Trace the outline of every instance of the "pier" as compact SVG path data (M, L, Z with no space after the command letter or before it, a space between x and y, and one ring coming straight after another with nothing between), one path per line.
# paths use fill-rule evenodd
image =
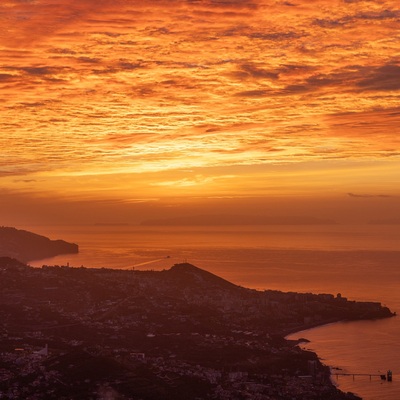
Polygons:
M354 381L356 376L366 376L370 378L370 382L372 379L372 377L378 377L382 380L386 380L389 382L393 381L392 380L392 371L388 370L386 374L378 374L358 373L347 373L335 372L331 372L331 375L335 375L338 381L340 375L341 376L352 376Z

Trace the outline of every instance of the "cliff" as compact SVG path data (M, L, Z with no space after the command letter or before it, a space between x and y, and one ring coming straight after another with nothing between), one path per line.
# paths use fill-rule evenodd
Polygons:
M11 227L0 227L0 256L7 257L12 257L24 262L52 257L57 255L78 253L79 249L77 244L66 242L62 240L51 240L47 237L23 230L19 230Z

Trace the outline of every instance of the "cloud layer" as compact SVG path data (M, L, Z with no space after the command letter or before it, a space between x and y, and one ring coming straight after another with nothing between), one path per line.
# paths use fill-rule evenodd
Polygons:
M399 55L400 9L397 1L346 0L284 1L262 0L169 0L128 2L121 0L7 0L0 3L0 23L4 29L1 38L0 86L2 91L0 175L2 186L18 191L54 191L84 196L86 187L100 196L110 192L130 198L135 184L122 183L128 174L147 196L161 195L170 181L180 187L208 187L209 194L233 194L245 190L258 194L261 183L275 178L270 175L271 166L290 164L294 175L304 164L313 163L315 170L331 170L331 162L346 163L335 167L340 172L359 162L386 163L383 174L371 177L372 187L378 181L393 185L392 171L399 164L400 144L399 119L400 61ZM302 179L304 187L326 187L305 175ZM369 183L359 168L354 170L354 181ZM342 187L347 179L338 171L334 178ZM152 174L161 174L163 180L156 180Z

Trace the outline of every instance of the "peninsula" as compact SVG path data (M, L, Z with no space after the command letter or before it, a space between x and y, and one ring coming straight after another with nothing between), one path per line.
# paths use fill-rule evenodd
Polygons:
M235 285L211 273L186 263L173 265L169 270L151 271L76 268L65 266L47 266L32 268L14 259L3 257L0 261L0 396L11 398L82 399L112 398L119 399L170 400L206 399L229 400L239 399L326 400L356 400L357 396L339 391L331 382L329 368L322 364L315 353L302 350L294 343L283 339L287 333L324 323L347 319L387 318L394 314L381 304L350 301L340 296L253 290Z
M0 229L0 256L5 256L14 258L24 262L43 259L63 254L69 254L78 253L79 249L77 244L67 242L63 240L50 240L49 238L24 230L19 230L15 228L2 226Z

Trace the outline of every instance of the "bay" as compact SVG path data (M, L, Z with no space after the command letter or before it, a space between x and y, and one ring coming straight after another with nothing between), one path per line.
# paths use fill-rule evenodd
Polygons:
M400 309L400 225L386 225L240 226L197 227L159 227L90 225L86 226L29 226L20 227L55 239L59 238L79 244L81 253L74 255L64 255L45 260L31 261L31 265L38 267L44 264L93 267L151 269L157 270L170 268L174 263L186 261L242 286L259 289L273 289L287 291L340 294L352 300L379 301L396 311ZM367 400L398 400L400 396L400 345L397 339L400 333L400 322L398 317L384 320L332 324L296 334L290 337L306 337L311 341L305 347L317 352L325 364L340 368L339 372L377 374L391 369L395 375L392 383L376 378L332 376L342 390L355 392Z

